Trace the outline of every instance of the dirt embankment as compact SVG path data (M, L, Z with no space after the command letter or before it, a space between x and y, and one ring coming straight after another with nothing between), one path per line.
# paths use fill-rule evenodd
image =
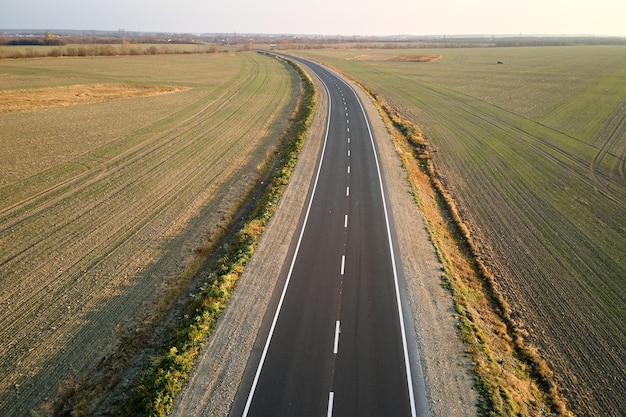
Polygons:
M238 285L205 347L187 384L179 397L172 413L173 416L227 416L235 396L262 321L290 247L309 189L322 143L327 109L327 98L323 94L318 101L317 114L286 191ZM418 207L414 201L402 167L382 119L368 97L356 87L372 123L395 221L399 226L397 232L402 259L406 292L413 318L413 340L420 357L415 359L421 366L426 382L431 412L435 416L476 416L476 395L472 388L472 379L462 343L459 338L452 303L448 293L441 287L441 269ZM318 85L318 91L325 90Z

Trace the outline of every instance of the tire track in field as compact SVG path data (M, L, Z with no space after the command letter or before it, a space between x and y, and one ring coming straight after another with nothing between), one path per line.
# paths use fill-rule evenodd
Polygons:
M483 141L487 138L496 138L502 142L504 137L511 141L524 140L527 146L584 182L591 184L587 174L587 161L573 154L565 152L545 139L552 134L562 135L560 133L485 102L450 91L443 92L425 83L421 83L416 87L427 94L438 98L441 104L437 106L431 106L425 103L421 106L420 110L429 115L430 123L435 123L445 127L452 132L461 133L466 143L476 140ZM476 105L471 104L471 101L486 106L490 109L481 109ZM546 130L546 134L542 135L534 132L534 130ZM512 121L505 117L496 117L491 113L508 116ZM451 147L456 139L446 140ZM494 131L502 132L503 136L494 135ZM522 126L526 124L530 124L531 130ZM512 124L513 119L523 123ZM459 116L463 118L463 123L459 122ZM477 123L477 119L485 123ZM451 134L452 139L457 134Z
M475 127L479 127L475 120L478 119L485 123L490 129L481 128L482 132L499 131L512 140L524 139L527 145L565 170L570 172L580 179L589 182L584 172L586 172L587 160L575 154L569 153L545 139L554 134L562 136L563 134L543 125L517 115L487 102L452 91L444 91L424 83L420 83L419 87L428 94L439 98L441 103L445 103L445 110L441 108L425 110L431 113L432 118L438 120L443 119L447 120L449 126L453 126L455 130L462 129L467 132L467 138L471 137ZM463 111L468 117L463 117L464 123L459 123L459 110ZM580 169L574 169L575 165Z
M619 181L616 185L615 180L619 180L623 181L626 177L624 170L626 155L626 102L622 102L603 126L603 127L595 136L593 143L600 144L599 149L593 158L590 165L590 175L595 185L596 189L610 199L626 207L626 196L624 187L620 187L621 191L614 188L619 185ZM601 166L604 160L610 156L614 156L616 160L612 167L611 172L613 179L601 171ZM617 153L621 145L622 149L618 157Z
M622 150L619 157L618 162L615 164L614 169L614 176L618 178L620 180L626 182L626 146L622 146Z

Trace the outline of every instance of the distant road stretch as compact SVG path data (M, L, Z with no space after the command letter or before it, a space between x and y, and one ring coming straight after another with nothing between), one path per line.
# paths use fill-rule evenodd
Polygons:
M397 259L379 165L369 124L361 103L350 86L324 67L298 58L291 58L306 64L325 86L330 99L326 137L301 230L294 238L294 256L283 269L287 275L265 320L231 411L231 417L328 416L427 416L423 381L413 381L401 307Z

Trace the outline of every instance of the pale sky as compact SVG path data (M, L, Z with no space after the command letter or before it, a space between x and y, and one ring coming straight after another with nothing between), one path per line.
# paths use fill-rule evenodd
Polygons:
M527 34L572 34L626 36L626 0L350 0L130 0L2 0L0 7L0 29L47 29L114 30L190 33L259 33L282 34L360 35L380 35Z

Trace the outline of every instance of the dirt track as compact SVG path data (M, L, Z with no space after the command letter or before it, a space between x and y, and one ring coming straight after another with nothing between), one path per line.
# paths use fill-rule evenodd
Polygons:
M227 416L266 309L276 285L280 270L285 259L303 207L319 153L325 121L327 98L322 96L319 101L316 117L285 194L257 249L206 346L187 385L179 397L172 416ZM412 311L421 364L426 382L432 414L436 416L476 416L476 395L473 391L468 361L464 356L462 343L458 337L450 296L441 286L441 270L433 247L429 240L420 212L412 197L406 177L382 120L370 100L356 87L372 123L395 221L399 226L397 232L406 282L407 296ZM318 91L324 90L318 84Z

